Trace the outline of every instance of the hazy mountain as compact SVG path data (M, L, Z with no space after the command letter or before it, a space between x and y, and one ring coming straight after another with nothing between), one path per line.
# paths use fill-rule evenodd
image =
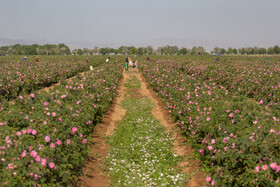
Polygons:
M4 38L0 38L0 46L5 46L17 44L28 45L37 44L41 45L48 44L55 44L57 43L42 40L38 41L29 40L21 39L16 39L16 40Z

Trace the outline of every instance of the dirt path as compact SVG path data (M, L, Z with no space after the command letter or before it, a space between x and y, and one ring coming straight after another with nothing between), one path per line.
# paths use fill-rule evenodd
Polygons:
M186 140L179 132L173 129L178 129L175 123L170 120L171 117L168 112L164 107L160 100L151 89L148 89L147 84L145 80L141 75L138 69L134 69L130 68L129 71L133 71L133 74L127 74L124 72L124 77L120 86L118 94L119 94L114 105L110 109L102 123L98 125L95 129L96 131L92 141L93 141L94 145L92 147L93 152L99 155L94 155L90 158L85 171L88 177L81 177L82 186L93 186L102 187L109 186L110 182L110 179L107 174L105 174L103 166L105 159L108 154L108 146L105 142L106 140L104 136L109 136L113 134L117 123L120 121L125 114L125 110L122 108L121 103L124 98L125 92L126 94L126 89L124 85L131 76L135 76L139 79L141 83L140 90L141 95L149 98L155 105L152 112L153 116L166 128L166 131L172 133L174 140L173 145L173 151L180 156L184 156L184 160L180 163L178 167L182 168L185 173L189 173L193 176L186 186L196 187L207 186L205 182L205 174L199 171L199 166L200 162L197 160L190 159L191 155L193 151L190 146L185 145Z
M60 85L60 80L59 82L51 85L52 86L42 88L42 89L37 90L35 91L40 93L41 91L45 92L49 92L51 90L55 87L59 85ZM79 75L83 75L82 76L85 74L91 72L89 71L84 71L86 72L81 72L76 75L71 77L67 79L66 80L66 81L70 81ZM12 100L8 102L11 104L15 104L15 100ZM22 97L28 98L32 97L30 95L26 95Z
M121 107L121 103L124 98L125 90L124 83L127 82L127 78L128 78L127 74L123 73L123 78L118 91L118 96L115 101L115 102L110 108L106 114L102 122L95 127L95 132L92 138L92 142L93 144L91 148L93 153L93 154L89 159L86 167L84 170L85 174L86 175L80 178L81 186L88 187L106 187L110 185L110 179L108 175L104 171L104 165L105 159L109 152L108 150L108 146L105 142L106 140L105 136L109 136L112 135L115 129L116 125L122 118L125 114L125 110Z

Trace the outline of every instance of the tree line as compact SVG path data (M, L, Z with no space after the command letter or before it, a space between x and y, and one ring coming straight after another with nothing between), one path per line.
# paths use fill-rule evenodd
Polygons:
M16 45L8 46L4 46L0 47L0 56L13 55L70 55L71 53L71 51L67 45L63 44L53 45L55 44L37 45L39 44L28 45L14 44Z
M40 45L36 44L30 45L24 45L16 44L11 46L4 46L0 47L0 56L13 55L110 55L114 54L117 55L121 54L122 55L201 55L208 54L205 49L201 46L194 46L191 48L172 46L168 45L159 47L155 49L151 46L144 47L122 46L116 49L107 47L105 48L94 47L91 49L87 48L81 49L75 49L71 51L67 45L63 44L57 44L59 45L52 44ZM266 48L260 47L233 48L229 47L227 50L223 48L215 47L211 52L211 54L239 54L243 55L266 54L280 54L280 48L276 45L277 46Z
M239 49L229 47L228 50L227 50L223 48L215 47L211 52L211 53L228 54L238 54L245 55L245 54L249 55L253 55L257 54L259 55L270 54L280 54L280 47L277 45L273 46L275 47L270 47L266 48L262 47L253 47L237 48Z

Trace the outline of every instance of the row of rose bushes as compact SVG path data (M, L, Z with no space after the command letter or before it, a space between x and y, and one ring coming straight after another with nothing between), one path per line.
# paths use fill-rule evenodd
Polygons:
M222 85L233 94L238 95L244 95L257 101L267 105L272 108L280 109L280 75L280 63L279 58L273 57L269 57L267 62L266 59L268 57L247 57L221 56L219 62L214 59L218 57L206 56L200 57L173 57L171 58L182 66L178 66L178 70L183 71L191 76L195 75L199 75L203 79L207 80L212 79L218 84ZM153 57L156 59L161 57Z
M86 158L89 152L90 140L90 136L93 131L96 124L101 120L103 115L116 95L117 86L122 76L122 63L108 63L100 66L89 72L69 80L62 81L60 85L56 86L48 93L40 91L30 94L30 97L19 97L15 100L15 104L3 103L0 108L0 186L15 186L19 185L28 186L38 185L47 186L70 186L77 182L78 176L81 175L82 169L85 164Z
M0 101L6 99L8 100L16 98L19 95L23 95L31 93L33 90L37 90L51 85L58 82L62 79L68 78L73 76L80 72L88 70L90 65L94 67L98 66L106 61L103 57L96 57L95 59L91 59L86 62L85 59L78 59L74 61L68 57L58 57L59 60L55 59L51 59L47 57L39 57L40 61L36 63L35 58L31 60L25 61L16 61L12 59L15 57L2 57L4 61L0 65Z
M242 62L232 61L234 62L221 63L217 63L209 65L209 62L203 62L201 67L193 68L196 63L192 63L184 64L185 72L191 75L195 75L199 74L202 79L212 80L219 84L223 85L229 91L236 95L243 95L253 99L262 104L265 104L271 107L280 109L280 75L280 63L278 62L272 63L260 61L250 62Z
M195 72L191 74L186 73L186 63L162 60L154 62L144 62L140 63L139 67L149 84L161 99L180 127L183 133L192 143L203 163L206 169L211 175L207 179L212 185L225 186L274 186L279 185L280 157L280 123L278 114L269 111L261 104L256 103L244 96L233 94L223 85L217 83L216 79L207 79L200 74ZM208 68L211 70L213 63L204 64L195 63L188 69L203 69L206 73Z

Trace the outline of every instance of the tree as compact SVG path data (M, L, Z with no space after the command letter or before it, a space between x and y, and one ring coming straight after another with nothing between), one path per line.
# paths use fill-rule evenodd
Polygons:
M225 54L226 52L227 51L223 48L221 48L220 51L221 54Z
M88 48L84 48L83 51L84 56L85 55L89 55L89 49Z
M184 47L183 46L180 50L180 53L183 55L187 55L188 51L188 49Z
M100 47L99 52L101 55L106 55L107 51L106 48L101 48Z
M266 54L267 52L266 48L259 48L257 52L259 54Z
M129 54L133 54L133 55L137 53L137 49L134 47L130 47L129 52Z
M233 53L233 49L230 47L229 47L226 53L227 54L232 54Z
M96 45L93 49L94 56L95 55L98 53L99 53L99 49Z
M238 50L239 54L240 54L244 55L245 53L245 48L239 48Z
M267 50L267 53L270 54L275 54L274 48L273 47L269 47Z
M216 47L212 50L212 52L218 54L216 53L220 53L220 48Z
M201 46L198 46L197 49L197 54L200 55L204 54L205 53L205 49Z
M143 55L144 53L144 48L143 47L139 47L137 50L137 54L139 55Z
M280 54L280 50L279 46L275 45L274 48L274 54Z
M147 46L146 49L146 53L147 55L151 55L154 54L154 50L152 46Z
M193 55L197 54L197 47L195 46L193 46L191 50L191 55Z
M233 54L238 54L238 52L236 48L235 47L232 51Z
M78 49L77 53L78 55L82 55L83 53L82 49Z

